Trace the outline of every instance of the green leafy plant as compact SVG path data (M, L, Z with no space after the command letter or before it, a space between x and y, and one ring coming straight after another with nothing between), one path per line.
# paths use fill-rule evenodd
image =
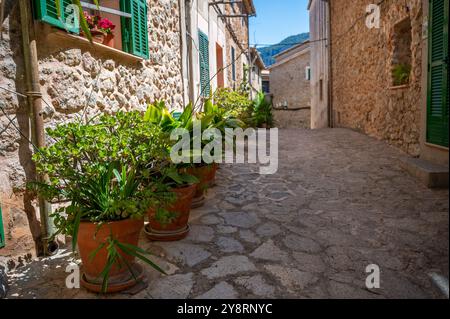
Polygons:
M394 86L404 85L409 83L411 71L411 65L405 64L398 64L393 66L392 70L392 74L393 82Z
M252 116L253 123L256 127L260 127L264 126L268 127L272 127L274 123L273 116L273 110L272 103L268 102L263 92L259 92L254 102L254 108Z
M77 242L78 231L81 222L90 222L100 225L110 222L142 217L153 204L170 200L169 185L158 184L160 174L170 163L168 159L168 150L169 144L159 127L144 122L140 112L119 113L114 116L104 115L87 124L75 123L63 124L47 131L48 136L54 140L53 144L40 150L33 156L38 172L48 176L49 183L34 183L29 185L51 202L66 202L70 204L56 210L53 215L57 231L55 235L62 234L73 236L73 250ZM107 287L110 263L120 263L121 256L113 252L119 247L115 238L110 237L110 244L101 244L108 249L108 262L103 273L103 286ZM140 253L138 257L147 263ZM137 253L138 249L136 246L133 251Z
M229 88L220 88L214 93L213 98L214 103L221 109L225 110L227 114L235 118L240 120L248 126L251 125L251 120L253 109L253 102L248 98L248 94L240 91L236 91Z

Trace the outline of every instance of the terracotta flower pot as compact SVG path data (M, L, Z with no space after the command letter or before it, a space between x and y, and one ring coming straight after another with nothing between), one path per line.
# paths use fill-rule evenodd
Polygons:
M102 44L110 47L114 47L115 45L115 39L114 34L110 33L109 33L104 36L104 38Z
M197 187L195 195L193 200L193 204L192 208L196 208L202 206L204 203L204 199L207 188L214 187L216 174L218 166L215 162L211 165L206 165L199 167L195 167L187 169L186 173L196 177L200 181Z
M92 39L94 42L103 44L105 40L105 33L102 32L97 30L92 30L90 31L91 33Z
M168 224L162 223L155 219L156 209L150 208L148 213L149 219L149 224L146 228L146 232L151 240L160 241L172 241L179 240L187 236L189 229L188 223L189 219L192 202L197 186L196 184L185 187L171 190L176 194L176 201L165 209L168 211L174 213L178 216L173 221Z
M112 235L118 242L137 246L140 233L144 225L143 219L129 219L121 221L106 223L99 227L98 225L90 222L84 222L80 223L78 235L78 247L83 266L83 278L81 282L87 289L100 292L103 279L100 275L105 267L108 253L105 246L97 252L92 259L90 254L97 249L101 244L107 242L108 237ZM121 267L117 264L112 267L109 276L107 293L122 291L127 289L135 285L137 281L126 265L122 263ZM119 251L120 255L132 266L134 263L134 257Z

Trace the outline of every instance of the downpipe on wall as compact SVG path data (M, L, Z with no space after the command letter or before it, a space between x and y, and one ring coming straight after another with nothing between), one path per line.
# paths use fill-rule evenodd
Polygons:
M39 82L39 69L36 40L33 23L30 1L26 0L19 0L21 27L23 45L24 63L25 65L28 111L31 127L32 140L38 148L45 147L45 141L44 122L42 108L42 95ZM51 255L56 253L59 247L57 242L49 239L55 234L53 220L50 216L51 210L51 206L40 194L38 197L40 217L41 236L43 251L36 251L37 255ZM43 182L49 181L47 176L36 173L36 181Z

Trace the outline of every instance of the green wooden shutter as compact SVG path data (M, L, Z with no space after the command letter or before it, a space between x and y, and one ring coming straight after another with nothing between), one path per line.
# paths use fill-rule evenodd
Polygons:
M53 26L75 33L79 33L79 28L68 28L63 21L65 21L67 16L66 10L67 6L72 5L72 0L61 0L61 4L62 6L61 11L61 15L62 16L58 17L57 9L55 0L34 0L34 8L35 16L37 19L47 23Z
M4 247L5 245L5 241L4 230L2 218L2 213L1 202L0 205L0 248Z
M449 119L449 79L448 64L449 54L448 50L449 40L448 34L449 22L449 2L445 0L430 0L430 20L429 43L428 101L427 120L427 142L447 147L449 146L449 129L448 125Z
M199 32L199 52L200 58L199 56L200 62L200 77L202 96L210 96L210 80L209 57L209 41L207 35L200 31Z
M120 2L121 10L131 14L133 18L122 18L122 28L123 46L123 50L130 53L143 58L148 59L149 57L148 30L148 15L147 17L148 9L146 0L121 0Z

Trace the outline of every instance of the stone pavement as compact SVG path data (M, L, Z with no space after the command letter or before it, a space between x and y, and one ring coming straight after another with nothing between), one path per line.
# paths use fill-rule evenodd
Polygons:
M435 272L448 276L448 190L429 190L405 173L399 166L399 158L404 155L383 143L349 130L335 129L318 131L300 130L280 130L280 166L277 175L260 176L256 165L242 166L222 166L218 173L218 185L209 191L207 205L192 212L191 232L187 239L173 243L150 243L143 236L141 245L156 255L155 259L171 274L164 277L148 268L148 288L135 295L114 295L107 298L441 298L442 294L432 285L429 274ZM36 260L10 272L10 298L99 298L81 289L70 290L65 288L65 269L72 255L63 252L57 256L43 260ZM381 270L381 289L369 290L365 288L366 268L369 264L377 264Z

